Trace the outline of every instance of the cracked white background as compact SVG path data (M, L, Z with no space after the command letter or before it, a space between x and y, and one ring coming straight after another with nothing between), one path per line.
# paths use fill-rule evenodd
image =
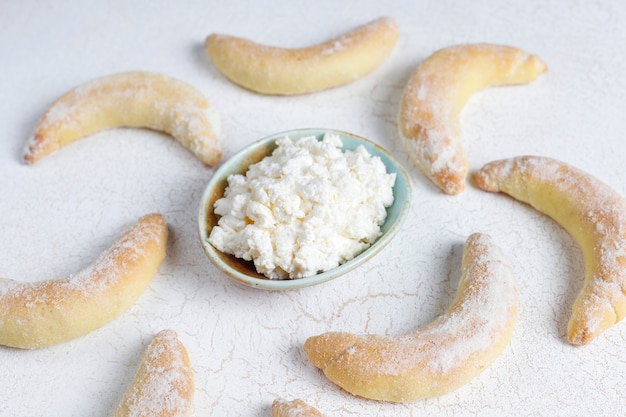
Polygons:
M103 328L78 339L42 350L28 351L0 347L0 416L109 416L134 375L142 352L159 329L174 328L188 349L196 377L196 416L268 416L275 397L301 398L329 416L614 416L626 413L626 323L617 324L587 347L575 348L566 343L565 333L571 305L583 282L583 260L573 239L551 220L504 196L482 192L471 186L459 196L446 196L428 182L408 159L396 133L395 119L404 84L414 67L435 50L458 43L487 42L511 45L539 55L550 69L533 84L487 90L472 97L462 115L463 141L472 171L491 160L525 154L555 157L587 171L626 195L626 174L624 170L626 111L626 3L569 1L344 1L217 2L26 0L0 3L0 136L0 276L28 282L66 276L90 264L120 233L144 213L163 213L171 229L167 256L148 289L129 310ZM303 127L332 127L368 137L390 150L408 168L414 189L409 218L395 240L373 260L344 277L316 287L286 292L265 292L236 285L210 265L197 240L196 219L200 195L212 172L169 136L138 129L112 129L75 142L29 167L21 162L22 147L47 105L66 91L93 78L127 70L157 71L179 78L200 90L221 113L223 149L226 157L252 141L278 131ZM459 390L442 397L405 404L387 404L356 398L337 388L307 361L301 347L308 336L332 330L398 335L428 323L450 305L459 279L462 244L469 233L489 232L511 262L521 291L520 315L510 345L492 366ZM396 18L402 34L392 54L373 73L354 83L323 92L295 97L271 97L254 94L229 83L212 65L201 47L205 36L216 31L278 46L297 47L321 42L383 15Z

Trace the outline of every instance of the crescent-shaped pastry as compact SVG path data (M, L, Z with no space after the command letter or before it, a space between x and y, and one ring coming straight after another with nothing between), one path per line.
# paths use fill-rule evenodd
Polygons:
M214 34L208 36L205 42L205 49L213 64L229 79L236 84L259 93L279 95L291 95L309 93L345 84L362 77L376 68L391 51L399 36L399 27L395 20L385 17L373 21L338 37L318 45L296 49L288 49L263 45L244 39L228 35Z
M464 248L462 264L462 274L455 299L447 311L429 324L417 330L398 337L386 337L375 335L355 335L350 333L332 332L309 338L304 345L304 349L311 363L322 370L330 380L352 394L370 399L394 402L406 402L445 394L464 385L492 363L508 344L516 321L518 308L518 291L510 268L504 260L501 251L488 235L475 233L468 238Z
M470 96L476 92L485 88L495 86L527 83L533 80L548 68L538 57L526 53L514 47L486 44L469 44L449 47L436 52L425 60L414 70L405 87L398 115L398 127L399 133L411 157L423 173L447 194L456 194L464 190L468 167L464 149L460 139L461 133L460 114Z
M531 206L555 220L571 235L581 248L585 264L585 282L572 307L572 313L568 326L568 341L574 345L585 345L609 327L626 316L626 200L614 190L591 175L567 164L550 158L534 156L523 156L488 163L475 173L474 178L479 187L488 191L505 193Z
M102 326L115 318L134 303L147 287L165 256L167 235L167 225L160 214L151 214L141 218L131 228L127 230L90 266L65 278L29 283L0 278L0 345L27 349L42 348L73 339L86 334Z
M73 141L109 128L126 127L148 128L169 134L195 155L199 160L208 165L215 165L221 157L218 141L220 123L219 114L199 91L188 84L166 75L146 72L125 72L99 78L88 82L64 94L47 109L38 123L25 148L24 159L26 163L31 164L59 148Z
M192 415L194 409L193 398L195 389L194 384L194 376L186 349L173 330L163 330L156 335L144 353L134 379L125 392L121 401L114 412L112 417L187 417Z
M318 410L299 399L290 400L276 399L272 404L272 417L324 417L324 415Z

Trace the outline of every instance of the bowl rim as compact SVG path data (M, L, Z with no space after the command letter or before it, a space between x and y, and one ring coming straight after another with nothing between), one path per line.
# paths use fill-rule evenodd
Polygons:
M323 128L304 128L287 130L268 135L245 146L231 156L217 168L206 185L201 197L198 215L198 230L200 242L204 252L209 259L216 267L230 278L245 286L268 290L285 290L302 288L326 282L337 278L357 268L380 252L396 235L404 222L409 210L412 192L410 178L401 163L383 147L368 139L355 134L335 129ZM275 146L275 140L287 136L294 140L309 136L315 136L319 140L323 135L328 133L338 135L342 140L342 150L345 150L343 138L347 138L356 143L355 148L362 143L371 155L380 157L389 174L389 165L394 168L391 172L396 173L396 180L393 187L394 203L387 210L397 204L403 205L398 209L394 220L375 242L362 252L350 260L330 270L309 277L279 280L252 276L239 271L233 268L224 261L222 257L235 257L220 252L207 241L210 233L207 217L213 212L211 199L215 200L223 195L223 189L219 196L214 195L219 182L226 182L229 174L236 173L244 173L253 162L246 164L243 172L232 168L242 166L237 161L243 160L246 155L263 155L261 159L269 154L259 152ZM389 220L389 215L380 229L384 228ZM398 187L398 181L405 186Z

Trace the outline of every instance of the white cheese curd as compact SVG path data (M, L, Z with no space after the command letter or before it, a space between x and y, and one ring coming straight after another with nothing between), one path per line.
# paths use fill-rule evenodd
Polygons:
M370 155L363 146L343 152L341 139L338 135L326 134L320 142L314 136L301 138L294 142L287 136L276 141L277 147L271 155L250 166L245 175L230 175L224 197L215 202L214 212L221 217L210 233L209 241L216 249L254 263L257 271L271 279L302 278L332 269L356 256L371 245L381 234L380 227L385 221L387 208L393 203L393 186L396 174L389 174L379 157Z

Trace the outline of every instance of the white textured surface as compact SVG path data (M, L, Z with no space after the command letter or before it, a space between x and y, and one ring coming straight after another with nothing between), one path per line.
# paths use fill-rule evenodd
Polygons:
M464 141L472 171L490 160L527 153L555 157L589 172L626 195L625 153L626 65L626 4L619 2L528 1L524 2L389 1L305 2L205 2L125 1L96 2L27 0L0 4L0 92L0 145L0 276L29 281L65 276L92 262L123 229L147 212L160 211L171 226L168 255L148 290L129 311L107 326L80 339L40 351L1 348L0 416L109 416L134 375L142 352L158 330L174 328L187 348L196 374L196 415L269 416L274 397L301 398L330 416L364 415L407 416L528 416L623 415L626 410L626 322L616 325L587 347L573 348L564 341L571 303L582 285L583 261L575 242L551 220L510 199L469 188L457 197L446 196L424 179L407 158L395 130L395 118L404 83L415 66L436 49L458 43L485 42L508 44L539 55L548 63L549 71L532 85L487 90L471 99L463 114ZM43 110L60 94L89 79L126 70L160 71L196 86L221 111L225 156L256 139L281 130L303 127L333 127L369 137L393 152L411 172L414 195L410 217L394 242L370 262L341 279L315 287L282 293L264 292L235 285L210 265L197 242L196 213L202 189L212 173L172 138L149 131L118 129L80 140L28 167L21 162L22 147ZM489 233L510 258L520 289L522 311L510 345L491 367L463 388L444 397L402 405L384 404L355 398L336 388L307 362L301 348L306 337L332 329L397 335L429 322L450 304L460 275L461 245L475 231ZM223 78L205 56L201 43L210 32L229 33L280 46L301 46L320 42L384 14L398 19L402 36L392 55L376 71L360 81L325 92L296 97L267 97L244 91Z

